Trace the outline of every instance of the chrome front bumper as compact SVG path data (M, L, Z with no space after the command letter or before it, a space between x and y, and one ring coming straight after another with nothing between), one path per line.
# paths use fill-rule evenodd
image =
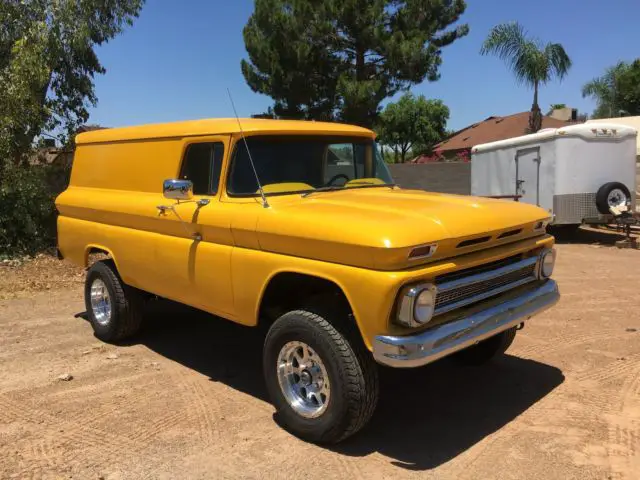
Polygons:
M519 296L459 320L443 324L413 336L376 336L373 345L373 356L378 363L393 367L405 368L422 366L470 346L519 324L554 305L560 297L556 282L548 279L544 284Z

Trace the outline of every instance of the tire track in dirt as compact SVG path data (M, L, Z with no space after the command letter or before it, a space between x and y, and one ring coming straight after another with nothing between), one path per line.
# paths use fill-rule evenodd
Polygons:
M637 410L638 417L640 418L640 359L635 362L636 367L633 374L628 376L623 386L622 391L621 401L619 406L619 410L624 411L628 411ZM640 354L636 356L640 358Z
M618 377L625 373L632 372L625 377L618 400L615 404L615 413L608 416L608 440L607 449L612 475L617 480L636 480L640 471L640 354L633 355L633 361L628 363L627 368L619 368L613 373ZM636 471L636 475L628 473Z
M17 401L0 394L0 410L3 420L10 422L22 422L34 425L37 430L44 430L44 435L38 435L36 431L33 438L26 437L13 447L21 454L21 459L17 461L19 479L27 475L34 476L62 468L75 467L89 463L93 457L102 462L117 462L120 458L139 452L143 446L132 442L120 435L114 434L86 425L60 418L34 408L29 408L26 400ZM2 455L1 465L9 465L7 455Z
M639 464L638 458L638 453L640 441L640 425L637 423L627 426L623 425L628 423L627 419L610 419L610 422L615 424L610 426L609 431L608 454L611 470L615 477L620 479L637 480L638 477L629 472L639 471L634 468L634 464Z
M221 417L221 410L218 402L211 402L212 395L207 394L198 380L191 378L184 381L184 386L191 391L195 403L197 407L193 413L198 424L198 434L203 445L211 445L219 436L219 432L216 426L216 420L215 416Z
M148 401L148 388L157 385L157 382L149 382L144 384L138 383L128 390L126 394L116 396L115 399L113 396L108 399L111 408L105 409L98 411L86 409L76 417L77 421L88 425L99 425L102 420L115 416L119 412L129 410L134 406L139 405L145 405ZM124 380L134 380L144 378L145 374L142 374L134 376L128 377Z
M100 444L106 439L118 440L114 448L120 451L114 452L117 454L137 446L125 438L102 430L83 423L75 422L60 418L36 408L23 407L29 401L25 399L13 400L4 395L0 395L0 407L4 412L8 412L9 421L23 421L34 424L41 424L50 427L57 426L60 436L67 437L71 439L81 440L82 438L95 438ZM79 436L80 433L84 434L84 437Z
M365 478L366 474L362 470L360 459L356 459L343 455L339 455L332 458L327 455L327 463L333 464L338 471L342 472L340 478L361 480ZM328 465L329 470L332 468Z
M609 424L606 418L612 407L611 402L607 402L613 392L604 395L596 401L587 403L583 402L585 392L577 382L570 381L563 384L564 392L559 392L553 401L543 402L534 412L528 411L523 415L523 422L526 426L521 433L531 438L541 439L541 442L536 444L536 450L540 453L550 455L561 455L586 475L583 477L557 477L562 478L607 478L608 462L607 443L603 438L607 438ZM586 472L599 472L589 474Z
M213 396L206 393L201 385L201 381L209 381L194 378L194 373L186 368L171 362L166 370L170 378L170 382L174 391L178 392L182 401L181 409L185 418L188 418L194 422L197 429L197 435L200 439L203 445L211 445L219 436L219 432L216 426L217 422L216 417L221 417L221 409L218 401L213 401Z
M452 471L447 472L446 478L454 478L460 480L474 480L477 476L477 470L473 467L487 458L491 458L492 450L497 446L501 445L510 438L517 436L525 427L526 425L515 419L500 430L493 433L491 438L484 438L480 444L476 444L472 449L468 450L462 454L470 457L459 462L459 465L452 466Z
M599 389L595 391L588 389L573 379L566 380L565 390L558 393L556 398L560 400L564 403L578 402L587 409L587 411L595 414L610 411L614 408L616 397L618 392L605 389ZM584 394L588 391L588 395Z
M142 429L138 429L132 434L127 435L129 440L137 443L148 444L150 440L156 438L162 433L178 425L183 423L187 415L184 411L178 410L161 416L150 422L145 422L145 427Z
M547 343L541 344L523 346L518 349L518 354L527 355L540 355L558 352L564 350L600 340L613 339L625 336L625 333L618 330L604 330L596 333L587 333L573 334L565 333L549 339Z
M215 426L219 424L219 419L222 415L222 408L220 404L215 398L214 393L211 388L205 389L202 382L209 382L209 379L200 376L178 364L172 364L168 371L173 387L179 392L183 402L182 408L189 412L198 430L197 434L203 447L213 445L221 438L220 430ZM327 457L327 461L335 469L341 471L343 478L363 479L363 475L354 459L343 455ZM237 459L242 462L242 457Z
M633 372L640 369L640 354L634 354L609 363L605 366L580 375L576 378L579 382L592 381L600 383L608 383L619 379L622 377L626 377L629 372Z

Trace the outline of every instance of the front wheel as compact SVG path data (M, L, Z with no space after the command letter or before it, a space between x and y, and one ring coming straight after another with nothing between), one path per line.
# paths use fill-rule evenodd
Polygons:
M377 404L378 392L377 368L370 354L356 341L351 342L321 315L304 310L296 310L283 315L272 325L265 339L263 358L264 375L269 395L276 409L279 421L288 431L305 440L320 443L336 443L354 434L368 422Z

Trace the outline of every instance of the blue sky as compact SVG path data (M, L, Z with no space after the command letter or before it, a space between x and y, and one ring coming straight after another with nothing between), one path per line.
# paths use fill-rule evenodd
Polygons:
M97 107L91 109L90 122L110 127L210 117L226 117L234 115L226 93L227 86L231 89L240 117L264 111L271 103L270 98L253 93L246 84L240 70L240 60L246 57L241 31L253 9L253 0L182 0L148 0L138 20L125 33L98 49L99 58L107 70L107 74L96 78L96 90L99 100ZM589 114L593 109L594 103L581 97L581 85L620 60L632 60L640 55L640 1L632 0L539 0L532 2L520 0L467 0L468 8L461 21L470 24L470 35L444 49L440 81L417 84L411 89L414 93L443 100L451 110L449 128L458 129L492 115L504 115L529 110L533 93L525 87L516 85L511 74L499 59L479 56L480 46L492 26L503 22L517 20L542 40L562 43L573 61L573 67L564 82L547 84L540 92L540 104L544 112L551 103L564 103Z

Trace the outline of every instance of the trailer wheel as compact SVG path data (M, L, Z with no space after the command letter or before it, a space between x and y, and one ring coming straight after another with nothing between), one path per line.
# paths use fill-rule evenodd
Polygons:
M598 211L602 214L610 214L610 207L620 207L626 205L630 202L631 198L630 192L626 186L619 182L609 182L600 187L596 195L596 204Z

